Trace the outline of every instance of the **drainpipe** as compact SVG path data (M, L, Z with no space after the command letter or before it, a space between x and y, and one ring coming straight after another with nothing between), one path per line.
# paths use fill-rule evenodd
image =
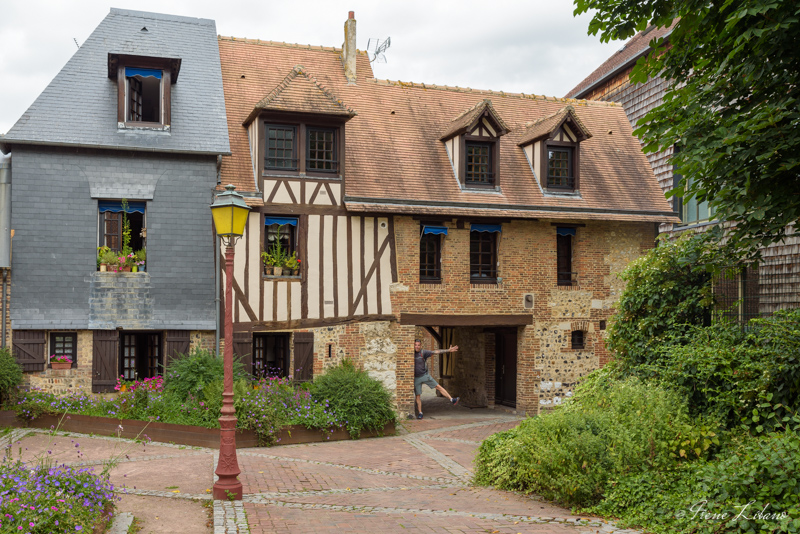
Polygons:
M218 262L220 247L221 249L220 237L216 235L216 230L215 232L215 263L214 261L215 269L215 313L216 327L215 332L216 354L217 357L221 357L220 350L220 330L221 326L220 321L220 308L221 304L220 293L220 266Z
M11 266L10 260L11 244L11 231L10 227L11 211L11 157L3 158L0 155L0 268L3 272L2 276L3 280L2 297L2 312L0 315L0 321L2 321L2 347L6 348L6 321L8 306L7 290L8 276Z

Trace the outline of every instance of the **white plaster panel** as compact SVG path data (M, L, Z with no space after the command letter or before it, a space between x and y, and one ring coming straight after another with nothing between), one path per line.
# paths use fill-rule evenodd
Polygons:
M307 248L308 262L307 266L308 310L308 318L320 318L320 296L317 289L319 287L321 260L319 256L320 222L320 216L316 215L309 215L308 220L308 244Z
M282 281L275 284L277 292L277 300L276 321L284 321L288 320L288 293L288 282Z
M541 170L541 141L538 141L533 144L533 164L534 172L537 177L542 177Z
M576 140L576 136L566 124L565 124L561 127L563 127L564 131L568 136L570 141L575 142Z
M301 287L301 282L293 282L290 284L291 298L291 315L290 319L294 320L302 318L302 310Z
M330 185L331 191L333 193L334 199L338 205L342 206L342 188L341 184L337 183L332 183L328 185Z
M391 253L390 246L387 246L381 258L378 273L380 276L382 292L377 298L381 298L382 314L391 314L391 308L390 287L392 283L391 274ZM379 225L386 223L386 228L379 228L379 243L383 242L389 234L387 218L378 218Z
M368 274L377 253L376 249L377 245L374 241L374 229L376 222L375 218L367 218L365 221L365 249L364 253L366 274ZM375 272L368 282L366 291L363 298L366 304L364 312L366 314L375 313L377 310L377 272Z
M314 205L332 205L330 197L324 184L321 184L319 191L314 201Z
M352 260L353 270L352 268L353 299L357 295L361 287L361 258L362 254L360 240L361 227L364 222L364 217L352 217ZM356 315L363 314L363 301L362 299L354 311Z
M490 124L486 118L484 117L482 120L484 126L490 133L492 137L495 137L497 134L493 127Z
M334 216L328 215L324 217L324 231L323 240L324 256L321 260L321 270L323 277L323 293L324 297L323 310L323 317L335 317L334 302L334 284L332 263L334 260L334 256L332 248L333 244L333 224Z
M280 184L276 193L271 203L284 204L291 204L293 203L288 191L286 184ZM266 193L266 187L265 189L265 195Z
M264 302L263 317L265 321L273 321L275 316L273 308L273 293L275 289L275 282L271 281L264 281Z
M293 194L295 199L298 199L298 202L302 203L301 192L301 185L299 181L291 181L287 182Z
M337 282L338 286L338 308L336 311L336 316L343 317L348 315L349 308L347 298L348 278L350 275L347 268L347 216L339 216L337 226L337 241L336 260L338 267L338 278Z

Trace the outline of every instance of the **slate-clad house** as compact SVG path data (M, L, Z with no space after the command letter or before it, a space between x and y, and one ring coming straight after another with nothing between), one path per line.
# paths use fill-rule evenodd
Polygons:
M428 344L461 346L457 354L436 361L436 372L448 390L470 406L505 404L531 414L553 406L569 395L577 379L609 360L603 342L607 322L623 284L615 275L652 245L659 224L677 221L636 141L622 107L617 104L377 80L364 53L355 50L355 21L352 15L345 25L345 49L220 37L219 46L232 155L222 158L221 184L234 183L253 208L236 252L233 285L234 349L257 375L270 368L299 379L309 379L346 357L352 359L395 392L399 410L413 411L413 339L424 336ZM266 274L259 254L278 242L302 261L299 273Z
M229 152L215 23L209 20L113 9L20 119L0 141L0 150L11 154L13 254L10 310L13 350L31 384L59 391L71 388L111 391L118 375L143 378L161 373L171 354L197 346L212 348L216 329L214 235L209 207L218 180L219 158ZM98 272L97 247L121 248L123 206L127 207L133 249L146 248L146 272L131 273ZM76 361L70 371L51 370L48 360L51 354L68 354Z
M770 314L779 309L800 307L800 236L794 228L787 228L787 238L761 250L763 260L758 264L729 270L728 276L716 283L715 292L721 307L734 310L726 313L743 319ZM651 26L634 36L617 52L599 66L566 95L572 98L620 103L633 127L652 109L660 104L671 82L661 78L652 78L641 84L630 83L629 76L637 61L651 52L651 41L663 38L668 40L675 24L661 28ZM698 201L695 197L684 203L681 197L672 197L674 209L680 216L680 221L660 225L660 231L675 236L687 231L702 232L717 222L708 201ZM673 173L672 154L681 147L672 146L665 150L647 154L648 159L661 188L666 193L672 189L674 179L680 176Z

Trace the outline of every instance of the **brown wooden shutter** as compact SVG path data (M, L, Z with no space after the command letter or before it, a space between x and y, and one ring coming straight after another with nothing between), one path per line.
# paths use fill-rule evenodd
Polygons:
M93 337L92 384L92 391L95 393L108 392L113 392L116 383L118 371L119 339L119 333L115 330L95 330Z
M165 367L168 369L171 362L174 358L180 354L188 354L190 349L190 332L185 330L167 330L165 333Z
M244 367L245 371L251 374L253 373L252 355L253 349L253 341L251 332L233 332L233 350L234 356L238 357Z
M13 330L13 354L16 361L22 368L25 372L36 371L43 371L45 367L46 337L44 331L38 330Z
M296 381L309 381L313 379L314 349L314 336L313 332L295 332L293 345L294 349L294 371L293 375Z

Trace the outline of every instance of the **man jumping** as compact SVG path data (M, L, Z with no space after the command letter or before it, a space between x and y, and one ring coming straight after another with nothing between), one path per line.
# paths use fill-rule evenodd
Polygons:
M418 412L417 419L423 419L421 398L422 386L424 383L430 388L434 388L448 398L454 406L458 403L459 397L453 398L442 386L437 383L429 373L427 366L427 359L433 355L450 352L454 352L458 350L458 346L452 346L448 349L432 350L421 350L422 343L420 339L415 339L414 346L414 361L415 365L414 372L415 376L414 383L415 395Z

